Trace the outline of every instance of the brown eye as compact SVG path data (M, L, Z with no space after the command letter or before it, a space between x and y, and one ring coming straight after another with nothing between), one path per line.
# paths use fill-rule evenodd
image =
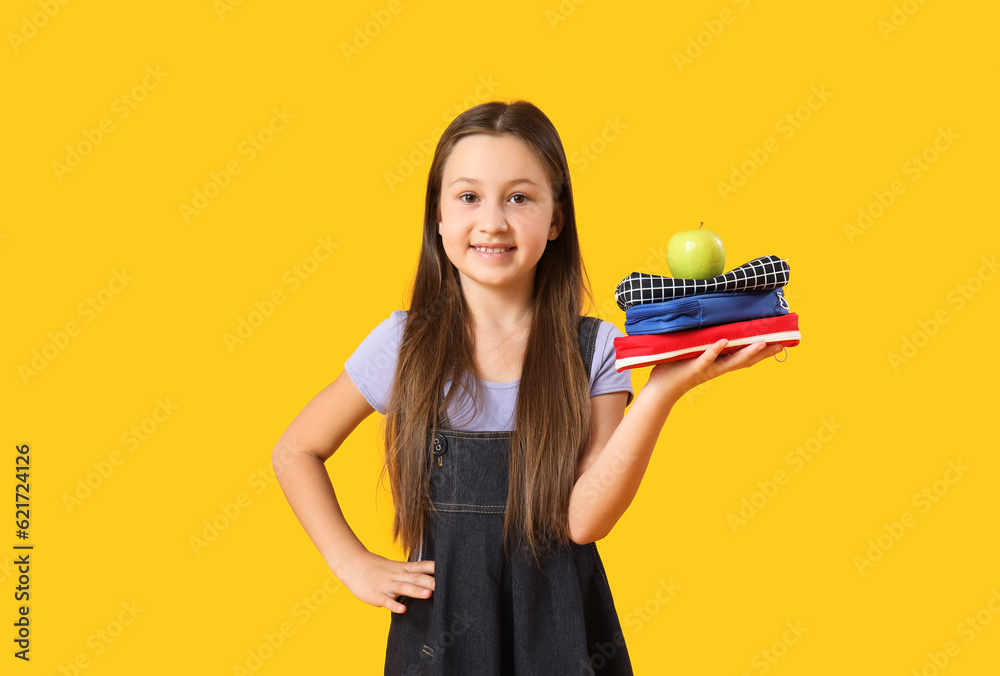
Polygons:
M519 193L512 196L511 199L515 201L516 204L523 204L527 202L528 196L524 194ZM517 199L520 198L520 200Z

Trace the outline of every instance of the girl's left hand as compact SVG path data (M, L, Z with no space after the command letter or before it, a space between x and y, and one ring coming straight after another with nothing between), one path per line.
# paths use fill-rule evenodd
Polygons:
M782 351L783 346L779 344L769 345L763 342L754 343L726 356L718 357L729 341L720 339L698 357L659 364L653 367L646 388L652 388L673 401L677 400L692 388L727 372L751 366Z

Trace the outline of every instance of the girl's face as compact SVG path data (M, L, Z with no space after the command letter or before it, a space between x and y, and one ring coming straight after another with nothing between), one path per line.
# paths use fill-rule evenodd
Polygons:
M555 203L547 174L532 150L522 140L510 135L473 134L464 138L456 144L444 166L437 218L445 252L452 264L458 269L465 290L472 284L496 288L520 288L533 282L535 269L548 241L557 238L562 226L561 206Z

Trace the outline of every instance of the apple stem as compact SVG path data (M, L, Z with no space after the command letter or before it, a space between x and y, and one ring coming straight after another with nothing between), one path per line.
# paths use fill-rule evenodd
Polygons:
M699 228L700 230L703 225L703 222L701 222L699 226Z

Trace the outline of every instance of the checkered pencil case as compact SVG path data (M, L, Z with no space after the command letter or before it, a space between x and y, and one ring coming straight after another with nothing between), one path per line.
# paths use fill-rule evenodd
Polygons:
M672 278L645 273L633 272L620 282L615 291L616 302L623 311L640 304L661 302L699 294L725 292L761 291L779 288L788 284L790 271L787 262L775 256L764 256L752 260L726 273L706 280Z

